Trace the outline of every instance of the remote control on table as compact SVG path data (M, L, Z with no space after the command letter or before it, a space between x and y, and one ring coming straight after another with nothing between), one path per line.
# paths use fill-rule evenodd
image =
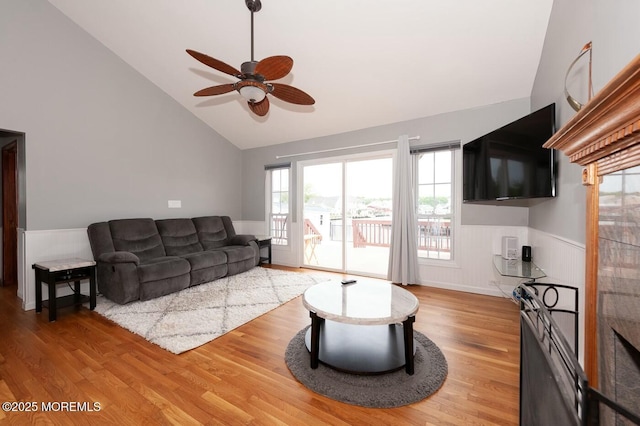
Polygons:
M341 283L344 285L349 284L356 283L356 280L354 279L346 279L341 281Z

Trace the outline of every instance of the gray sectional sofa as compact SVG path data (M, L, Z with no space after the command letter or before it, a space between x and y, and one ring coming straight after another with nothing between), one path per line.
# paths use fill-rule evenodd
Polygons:
M94 258L97 263L97 282L99 292L112 301L122 304L137 300L147 300L175 292L193 286L251 269L259 263L259 249L254 235L236 235L231 219L227 216L209 216L195 218L155 220L148 218L115 220L90 224L88 228L89 240Z

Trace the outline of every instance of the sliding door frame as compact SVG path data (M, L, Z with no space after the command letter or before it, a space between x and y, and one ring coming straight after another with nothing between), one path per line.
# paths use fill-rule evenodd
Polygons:
M296 231L298 241L296 246L299 247L297 255L298 264L310 268L342 273L348 273L346 254L346 219L345 215L346 207L346 166L348 162L362 161L389 158L392 160L392 179L395 171L396 163L396 149L387 149L383 150L344 155L327 157L298 161L296 165L296 204L295 208L298 220L297 221ZM301 238L304 238L304 167L326 164L331 164L333 163L341 163L342 171L342 186L341 209L343 213L342 240L342 269L328 268L319 267L315 268L304 263L304 243ZM372 274L371 276L379 277L380 276ZM356 271L359 273L366 271Z

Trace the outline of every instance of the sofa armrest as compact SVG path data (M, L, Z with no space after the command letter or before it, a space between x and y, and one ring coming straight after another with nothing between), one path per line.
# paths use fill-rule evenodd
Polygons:
M257 239L254 235L250 235L246 234L248 235L236 235L231 238L227 241L227 245L248 245L250 241L256 241Z
M139 265L140 261L139 257L134 254L130 252L122 251L118 251L114 252L104 253L98 257L98 261L112 264L119 263L134 263L135 265Z

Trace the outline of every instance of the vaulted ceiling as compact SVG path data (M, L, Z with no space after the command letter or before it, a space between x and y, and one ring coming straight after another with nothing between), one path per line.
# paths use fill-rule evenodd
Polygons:
M287 55L294 59L292 73L277 82L289 84L310 94L317 102L312 106L293 105L270 96L270 112L262 118L252 114L243 98L236 92L210 97L194 97L193 93L205 87L236 82L235 78L201 64L186 53L185 49L197 50L240 69L241 64L251 59L250 13L243 0L48 0L56 7L136 70L236 146L245 149L335 134L511 100L530 96L542 49L553 0L262 0L262 10L254 14L255 60L275 55Z

